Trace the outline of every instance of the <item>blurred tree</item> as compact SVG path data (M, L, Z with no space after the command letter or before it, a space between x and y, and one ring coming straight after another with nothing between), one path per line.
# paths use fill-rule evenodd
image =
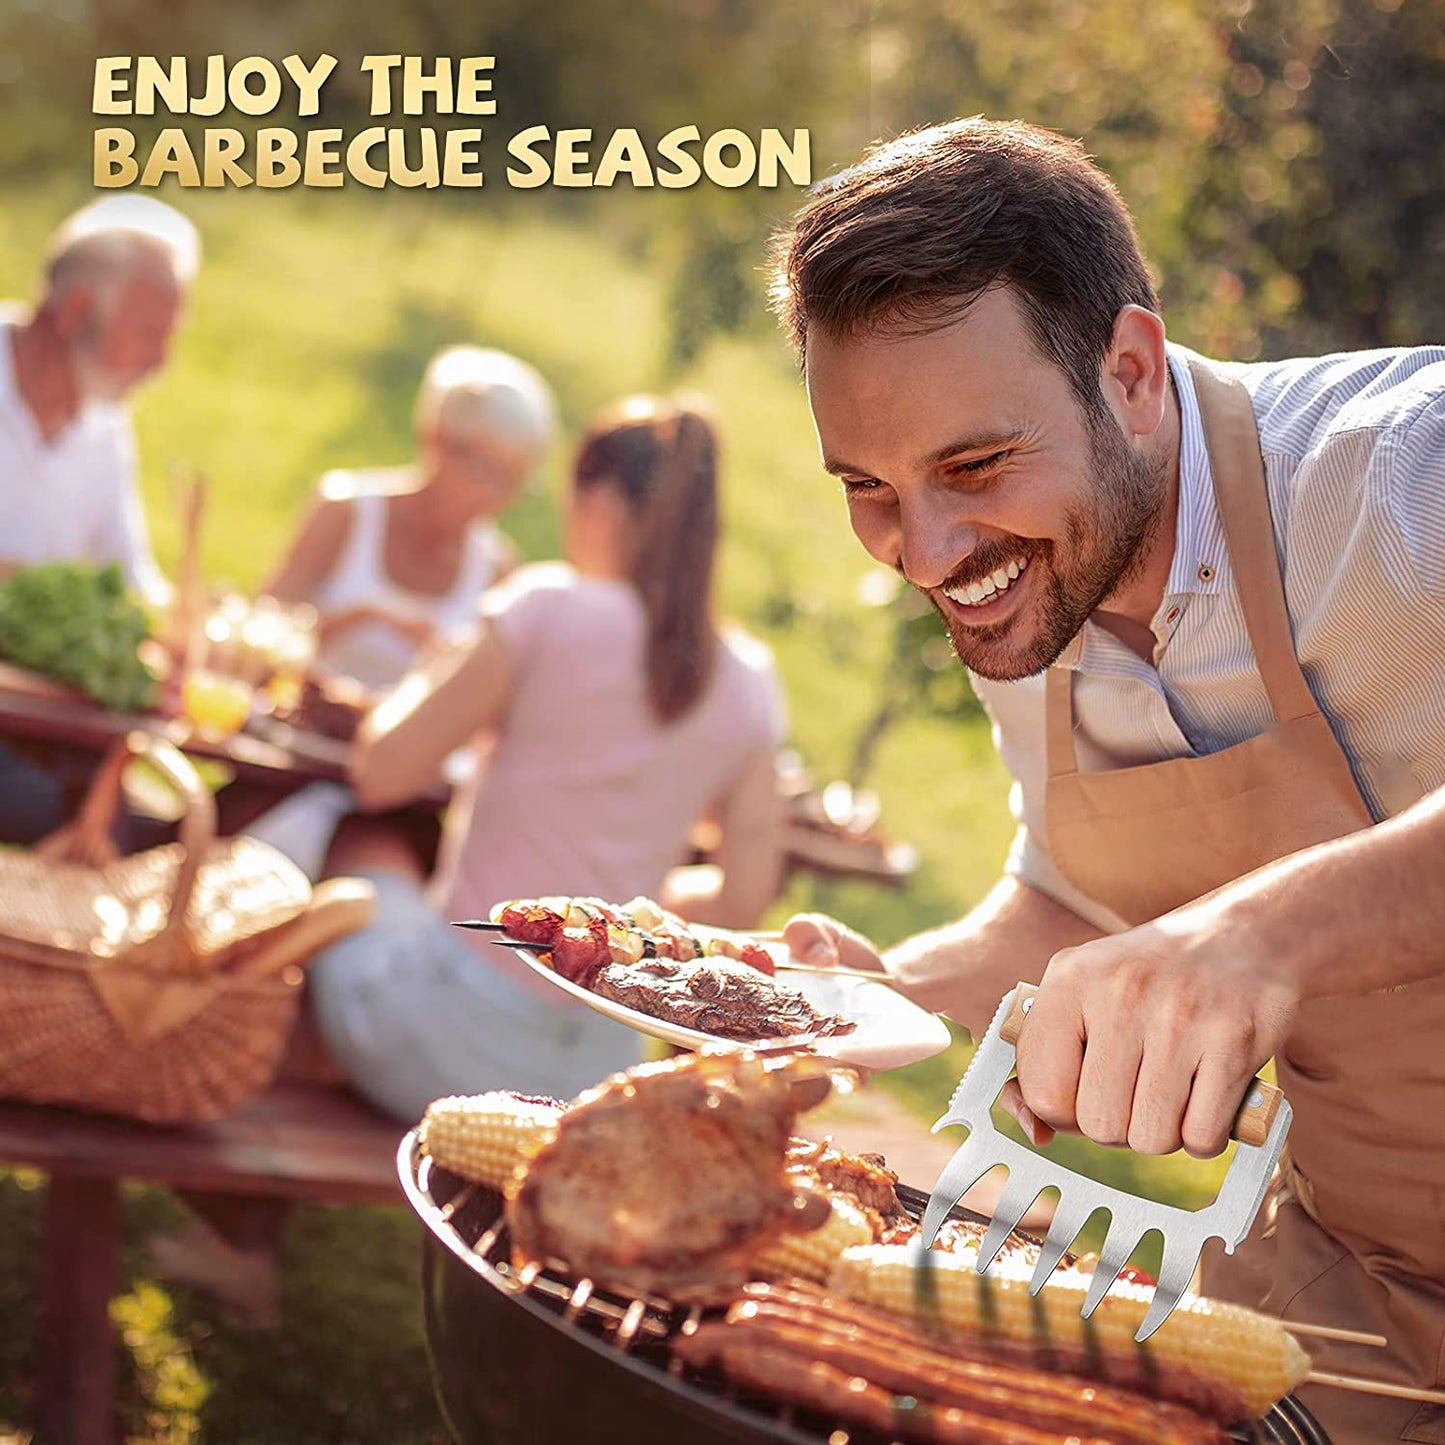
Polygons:
M1296 6L1272 0L1256 7L1236 31L1234 50L1243 73L1259 79L1232 94L1232 109L1289 164L1289 192L1254 225L1259 240L1292 283L1286 309L1267 312L1266 345L1270 352L1306 352L1445 341L1445 60L1445 4L1440 0L1340 0L1327 8L1328 24L1292 25Z
M541 14L526 0L493 0L484 13L444 0L411 0L406 6L360 12L344 0L265 0L242 7L206 0L177 8L167 0L4 0L0 5L0 106L16 120L0 129L0 176L9 181L62 174L89 181L93 62L98 55L184 55L194 64L208 55L336 55L340 63L325 86L321 117L298 122L290 92L273 115L252 119L229 112L216 121L249 134L262 125L325 125L351 131L373 124L476 126L469 117L371 117L371 80L358 69L364 54L495 55L496 118L483 120L487 189L407 197L410 214L424 217L430 205L544 208L574 225L646 238L643 250L675 275L675 323L669 351L673 370L695 357L711 335L749 324L768 326L755 275L764 235L797 204L794 187L721 189L704 181L684 191L509 190L503 179L506 139L528 126L592 130L594 163L613 129L634 127L649 146L674 127L695 125L704 136L721 128L810 130L818 166L837 165L862 141L851 130L859 81L853 16L824 4L781 6L764 0L570 0ZM162 127L178 124L194 135L206 121L160 115L119 120L137 133L143 150ZM239 205L257 204L254 190Z
M369 122L367 82L355 65L363 53L496 54L497 119L487 125L494 168L501 138L527 126L637 128L649 144L674 125L809 128L817 177L849 162L870 138L961 114L1021 115L1079 137L1120 184L1157 273L1172 334L1206 351L1235 358L1442 339L1445 308L1445 0L1156 0L1149 6L1098 6L1079 0L849 0L781 5L761 0L569 0L540 14L528 0L492 0L484 14L441 0L363 12L341 0L262 0L241 8L212 0L176 7L167 0L10 0L0 11L0 180L15 185L40 175L88 176L91 66L97 54L337 54L341 62L327 89L323 123L350 127ZM607 231L673 274L670 340L659 369L673 373L693 364L716 333L769 325L761 303L763 233L797 201L794 191L723 190L704 183L682 192L486 192L487 206L546 205L569 225ZM900 710L957 711L971 705L935 617L900 600L889 698L857 745L859 771ZM479 204L475 192L428 198L435 204ZM420 231L425 208L407 205Z

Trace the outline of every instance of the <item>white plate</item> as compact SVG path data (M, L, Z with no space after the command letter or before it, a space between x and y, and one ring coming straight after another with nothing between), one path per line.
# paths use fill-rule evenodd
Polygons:
M778 980L804 996L816 1010L849 1019L857 1025L856 1030L840 1036L810 1037L801 1042L812 1052L873 1070L891 1069L916 1062L942 1052L950 1042L949 1030L940 1018L925 1011L888 985L854 977L787 970L788 950L781 945L765 945L778 964ZM748 1042L718 1036L662 1020L597 994L565 978L541 960L533 950L519 947L515 950L534 971L605 1016L658 1039L691 1050L722 1044L746 1049ZM759 1040L758 1045L777 1044L779 1040ZM703 937L707 931L697 927L694 934Z

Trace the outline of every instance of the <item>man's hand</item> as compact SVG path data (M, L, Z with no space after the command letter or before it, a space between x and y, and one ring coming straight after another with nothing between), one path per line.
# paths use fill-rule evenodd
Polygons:
M1100 1143L1158 1155L1183 1147L1198 1158L1221 1153L1249 1080L1288 1037L1301 989L1277 954L1258 947L1245 910L1231 909L1217 899L1204 900L1125 933L1059 951L1050 961L1018 1042L1018 1080L1008 1085L1001 1099L1039 1145L1047 1142L1054 1129L1080 1133Z
M821 967L841 967L886 973L880 951L867 939L830 917L820 914L803 914L792 917L785 926L782 937L793 956L802 962Z

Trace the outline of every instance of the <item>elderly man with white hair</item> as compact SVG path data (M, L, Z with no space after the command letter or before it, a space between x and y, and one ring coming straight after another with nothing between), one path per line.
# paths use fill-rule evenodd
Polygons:
M61 559L120 563L131 586L151 601L162 601L169 591L152 558L137 489L135 443L124 399L163 365L200 257L199 241L191 223L167 205L146 196L107 196L81 209L62 224L49 243L42 298L28 315L14 305L0 309L0 569Z
M415 408L417 455L412 466L328 473L322 478L317 501L268 591L283 600L311 602L320 612L321 661L329 670L354 678L373 690L389 687L405 673L422 645L466 641L475 633L480 594L513 566L513 554L494 519L514 502L556 432L556 412L550 389L533 367L501 351L455 345L437 353L426 370Z
M49 243L41 297L31 312L13 303L0 304L0 577L20 567L54 561L118 562L132 588L153 604L163 602L170 591L152 557L137 487L136 446L124 398L163 365L201 252L195 228L182 215L153 198L125 195L104 198L81 209L60 226ZM30 844L59 825L65 808L61 779L0 744L0 842Z

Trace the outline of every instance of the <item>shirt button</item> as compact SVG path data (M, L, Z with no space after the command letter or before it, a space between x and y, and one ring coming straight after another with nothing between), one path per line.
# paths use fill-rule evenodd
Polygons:
M1202 563L1198 566L1197 577L1201 583L1207 583L1213 580L1215 574L1215 570L1210 564Z

